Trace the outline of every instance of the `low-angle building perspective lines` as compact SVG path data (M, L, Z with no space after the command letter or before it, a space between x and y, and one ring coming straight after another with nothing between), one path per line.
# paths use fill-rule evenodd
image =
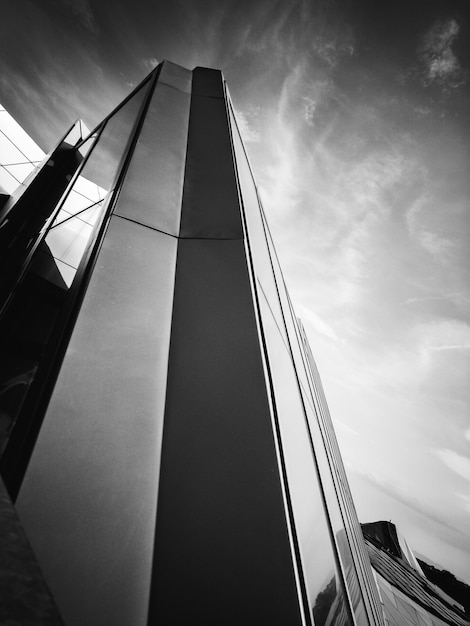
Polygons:
M182 626L188 624L310 626L470 626L470 394L470 246L470 116L470 15L463 0L431 0L380 6L367 0L200 1L90 0L19 0L2 12L0 38L0 624L32 626Z

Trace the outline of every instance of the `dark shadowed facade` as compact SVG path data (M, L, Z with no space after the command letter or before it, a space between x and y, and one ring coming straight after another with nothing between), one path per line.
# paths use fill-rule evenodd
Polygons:
M4 194L1 215L0 344L1 473L5 487L1 502L1 530L14 550L1 560L3 586L14 600L0 609L2 618L41 624L64 623L71 626L216 624L233 625L383 625L383 614L316 367L302 327L294 315L222 73L205 68L190 71L165 61L90 135L78 122L11 197Z

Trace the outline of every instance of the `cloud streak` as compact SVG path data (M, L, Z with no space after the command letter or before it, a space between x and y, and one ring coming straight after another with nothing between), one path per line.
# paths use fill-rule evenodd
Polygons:
M450 449L441 449L436 451L438 458L450 469L465 480L470 482L470 459Z

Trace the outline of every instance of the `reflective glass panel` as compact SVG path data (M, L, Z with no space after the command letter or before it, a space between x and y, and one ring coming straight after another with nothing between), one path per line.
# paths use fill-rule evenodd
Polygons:
M100 135L98 143L93 152L93 159L88 161L83 177L92 181L100 187L108 190L112 188L115 182L119 164L125 153L127 145L149 87L148 81L108 119L103 130Z
M79 176L68 190L41 244L36 248L21 282L17 286L0 323L0 351L4 357L0 365L0 453L4 448L11 435L21 408L41 365L49 367L46 354L50 349L50 340L57 342L60 338L53 332L62 312L67 310L68 294L84 254L92 240L107 197L116 176L145 94L147 85L131 97L108 122L89 156ZM2 458L2 471L7 482L6 474L10 471L14 474L17 452L12 448L9 454ZM25 434L32 416L29 412L23 416L23 423L17 431L17 438L25 428ZM38 213L53 213L53 207L40 207ZM82 159L69 146L68 153ZM43 166L53 173L53 167ZM36 386L36 393L40 394L40 389Z
M45 157L44 153L39 147L8 112L3 107L0 112L0 132L23 153L23 161L26 155L27 160L39 162Z
M273 381L275 401L281 435L281 444L285 459L289 492L292 504L296 530L309 602L316 624L349 624L350 620L340 577L338 576L336 558L330 535L329 526L319 482L319 478L307 428L306 419L291 358L265 299L261 296L260 301L263 327L268 351L269 366Z
M25 180L35 169L34 165L30 163L18 163L20 164L15 164L8 166L4 166L7 171L14 177L16 181L21 182Z
M114 215L106 234L17 502L20 517L66 625L88 626L145 625L147 616L159 475L160 450L164 408L177 240Z
M238 178L247 227L249 244L256 278L268 302L279 329L287 343L287 337L278 294L269 252L255 184L236 122L231 104L229 104L230 117Z
M335 538L344 576L346 580L356 618L364 616L365 610L350 544L348 539L332 474L334 470L330 466L315 413L308 398L307 392L302 389L302 394L309 424L309 428L313 443L324 496L326 500L329 518ZM362 623L359 618L358 624Z
M20 183L20 182L14 175L9 172L9 168L6 168L0 165L0 187L9 194L13 193Z
M312 437L323 440L324 446L317 448L323 452L317 455L321 475L327 476L327 460L331 471L330 480L324 480L325 495L333 504L329 507L332 514L332 523L335 530L339 553L350 589L357 624L367 623L367 613L372 622L374 614L377 622L381 623L381 610L361 530L347 482L346 476L322 384L303 328L300 323L297 327L300 347L305 360L311 390L311 394L306 394L307 398L306 405ZM342 518L342 524L338 525L337 508L334 504L333 486L334 486ZM322 464L325 469L321 469Z

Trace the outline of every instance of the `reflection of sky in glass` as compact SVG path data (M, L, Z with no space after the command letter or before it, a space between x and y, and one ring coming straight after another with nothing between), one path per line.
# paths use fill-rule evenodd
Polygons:
M41 162L44 158L45 154L4 108L0 104L0 187L11 195L15 190L27 177L35 169L35 165Z
M79 176L56 217L46 237L46 243L50 249L65 283L70 286L93 230L93 226L96 222L102 209L107 192L105 189L80 176Z
M65 283L70 286L82 257L89 242L95 225L101 214L106 196L113 186L120 163L148 86L147 82L138 92L107 121L91 154L82 171L83 175L78 177L60 209L45 239ZM79 150L83 155L87 147L91 147L94 136L83 143Z
M106 190L81 176L77 180L57 216L46 238L46 242L52 253L65 283L70 286L94 225L102 208ZM43 161L45 154L4 108L0 104L0 186L11 195L26 178L36 169L36 165ZM78 121L64 140L69 145L74 145L90 132L82 122ZM90 148L97 135L93 135L90 140L83 143L79 151L84 157Z
M266 229L254 181L231 106L229 110L237 162L237 167L253 261L263 314L263 326L270 356L270 367L274 382L275 394L290 490L305 577L311 606L315 613L315 620L322 624L327 620L333 624L348 623L349 618L343 600L341 584L337 579L336 562L332 548L312 452L309 444L304 414L299 394L299 389L292 367L289 345L295 346L296 339L292 314L284 287L283 279L272 248L272 242L267 240ZM308 389L306 374L298 346L296 346L297 373ZM289 337L285 326L280 299L283 305L286 322L290 330ZM274 278L271 260L273 260L277 283Z

